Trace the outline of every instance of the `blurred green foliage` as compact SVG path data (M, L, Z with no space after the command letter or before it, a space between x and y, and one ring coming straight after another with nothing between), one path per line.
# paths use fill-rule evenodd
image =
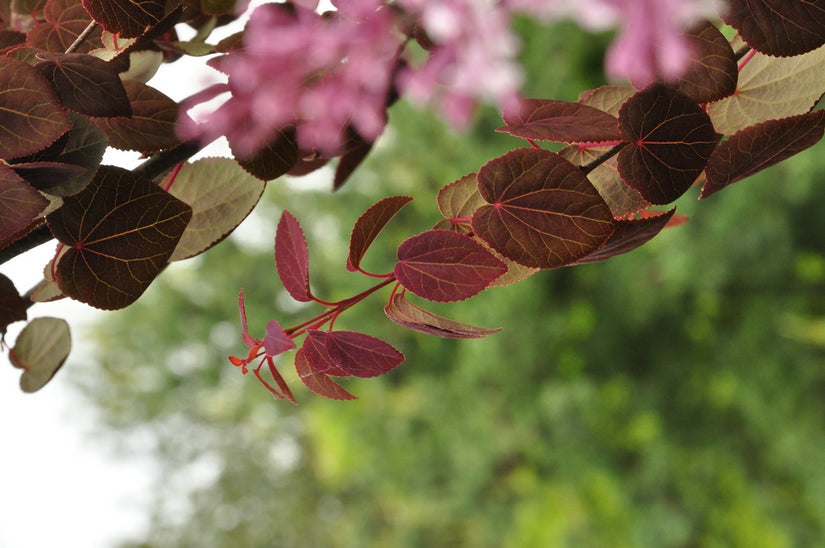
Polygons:
M318 312L291 302L277 280L271 246L280 209L287 208L303 223L310 246L312 283L321 298L341 299L371 284L344 269L349 231L361 211L383 196L408 193L418 198L396 218L366 257L367 270L388 271L398 243L436 222L435 191L519 143L492 131L499 123L495 113L484 112L472 135L452 135L435 117L402 104L394 106L389 137L340 193L308 189L306 179L270 183L256 223L197 259L171 267L135 306L114 314L95 330L100 362L72 373L112 427L143 433L162 460L149 536L123 546L434 547L815 547L825 536L825 223L820 204L825 200L825 167L819 147L702 202L690 191L677 207L691 222L668 230L641 249L604 263L542 273L514 286L486 291L468 302L431 308L462 321L504 330L478 342L442 340L405 331L382 317L383 293L341 316L337 327L361 330L391 342L406 354L407 362L385 377L346 383L360 400L345 403L324 400L303 389L287 358L280 365L301 406L275 401L255 380L229 365L224 356L244 352L237 319L237 290L244 287L252 335L261 336L270 317L290 326ZM580 90L598 85L605 38L586 35L565 24L546 32L523 20L530 95L574 99Z

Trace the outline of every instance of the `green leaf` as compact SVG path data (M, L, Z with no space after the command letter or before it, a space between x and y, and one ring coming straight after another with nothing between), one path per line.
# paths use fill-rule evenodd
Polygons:
M91 183L81 193L64 198L64 206L48 216L47 221L52 232L68 249L57 265L56 276L60 288L67 296L102 309L120 309L134 302L166 266L192 215L190 207L161 189L149 180L122 169L111 166L101 166Z
M10 360L14 366L24 370L20 382L21 389L28 393L36 392L52 379L57 371L64 363L71 349L71 337L68 323L62 319L50 317L40 317L34 319L21 331L9 353Z
M808 53L790 58L778 58L759 53L754 54L740 71L737 89L734 94L720 101L708 105L707 111L717 132L727 135L731 135L745 128L768 120L788 117L809 112L825 92L825 46Z
M265 188L265 182L245 172L234 160L227 158L205 158L192 163L184 164L177 174L169 190L170 194L189 204L193 211L192 217L170 259L176 261L197 255L217 244L230 234L247 216L258 202ZM161 183L164 187L169 176Z
M9 57L0 57L0 136L0 158L14 158L31 154L46 148L56 140L70 128L71 122L66 112L60 105L50 84L37 70L25 63Z

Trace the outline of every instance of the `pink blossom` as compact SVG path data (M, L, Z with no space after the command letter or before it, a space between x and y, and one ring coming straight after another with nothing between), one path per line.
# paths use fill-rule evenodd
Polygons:
M597 30L615 26L619 28L618 35L608 51L606 61L606 71L611 78L629 80L640 88L655 80L671 81L678 78L688 66L693 52L683 34L685 29L700 18L714 15L718 3L713 0L508 0L508 6L512 9L522 11L550 19L565 17L572 18L586 28Z
M394 31L395 21L391 11L380 0L340 0L335 16L325 17L299 6L294 9L272 4L264 5L254 11L247 26L243 48L218 59L215 66L227 75L231 97L200 125L181 127L181 134L212 140L224 133L239 156L250 155L266 144L278 129L295 124L300 147L306 150L317 150L333 156L342 143L346 126L350 123L366 140L376 139L385 125L385 107L401 39Z
M438 104L445 118L456 126L461 127L467 124L478 101L493 103L503 109L516 103L523 75L516 58L520 44L511 31L509 12L499 4L488 0L445 0L436 2L423 0L401 0L400 4L419 18L422 26L436 46L422 66L411 68L400 75L400 88L410 100L422 104L429 102Z

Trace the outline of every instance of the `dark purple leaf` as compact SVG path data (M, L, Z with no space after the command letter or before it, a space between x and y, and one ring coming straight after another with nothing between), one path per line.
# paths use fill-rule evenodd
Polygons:
M598 262L608 259L617 255L626 253L639 247L651 239L663 229L674 215L675 208L665 212L657 213L653 216L644 217L639 219L621 219L615 221L616 229L604 245L595 252L579 260L575 264L582 264Z
M692 28L686 33L689 43L696 53L696 57L691 64L676 86L676 90L699 103L704 103L719 100L732 94L736 91L738 76L738 69L735 55L728 41L717 27L708 21L703 20Z
M584 142L614 141L621 139L617 119L612 115L587 105L555 100L532 99L522 101L520 108L511 113L505 113L504 120L507 125L499 130L521 138L569 143Z
M812 146L821 140L825 131L825 111L820 110L814 112L776 120L770 120L741 130L719 145L711 156L705 171L707 178L700 197L703 199L731 184L778 163Z
M165 14L165 2L161 0L83 0L83 5L96 21L108 31L126 38L138 37L150 27L158 23Z
M35 66L46 79L51 82L64 106L87 116L108 117L124 116L129 117L132 113L130 103L117 69L114 65L92 55L76 53L70 54L40 54L40 58L44 60Z
M751 47L768 55L782 57L798 55L816 49L825 43L825 0L728 0L723 16L725 22L734 27Z
M538 268L556 268L571 263L598 249L614 231L613 216L604 200L578 167L554 153L539 149L527 148L512 151L485 164L478 173L479 191L488 204L478 209L473 217L472 224L475 234L504 256L522 265Z
M710 156L716 146L718 138L708 114L694 101L664 85L654 84L627 100L620 110L619 119L623 133L629 142L620 152L618 158L619 172L626 183L640 192L643 198L654 204L664 204L674 201L690 188L705 167Z
M27 309L31 303L20 295L11 280L3 274L0 274L0 335L4 335L6 331L7 326L18 321L23 321L27 319Z

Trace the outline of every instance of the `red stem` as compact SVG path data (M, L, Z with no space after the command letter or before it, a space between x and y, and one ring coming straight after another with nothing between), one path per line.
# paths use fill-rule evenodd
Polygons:
M164 190L168 192L173 183L182 167L185 162L178 162L174 168L164 189Z

